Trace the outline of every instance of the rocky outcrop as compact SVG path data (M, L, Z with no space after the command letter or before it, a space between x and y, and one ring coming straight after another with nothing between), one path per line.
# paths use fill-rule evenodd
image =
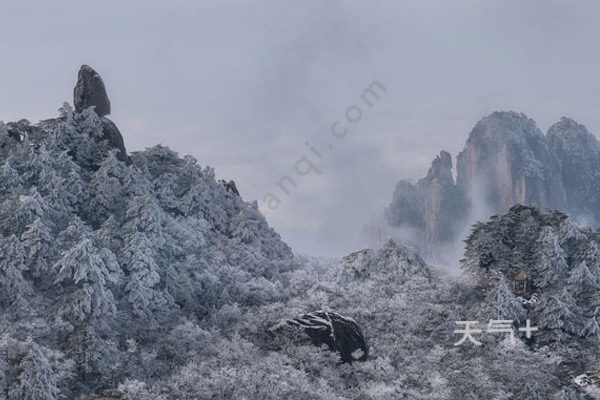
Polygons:
M355 361L365 361L368 355L368 351L362 331L357 322L352 318L344 316L334 312L320 310L290 319L284 321L274 328L274 330L280 330L284 325L303 328L305 332L311 340L314 345L319 346L325 344L331 351L335 351L339 353L341 357L341 361L345 363L351 363Z
M410 229L412 238L416 238L414 245L430 260L440 261L441 252L461 239L471 223L494 214L506 212L515 203L540 205L568 212L593 224L600 222L600 146L595 136L589 133L585 127L568 118L563 118L549 129L546 136L539 130L534 121L521 113L511 112L494 112L477 123L471 132L464 148L457 156L456 182L453 181L451 172L452 164L450 155L444 151L435 159L426 177L413 184L402 180L396 187L391 204L386 210L386 219L391 227Z
M77 82L74 89L74 104L75 112L80 112L90 107L94 107L94 110L101 120L104 134L99 140L107 140L111 146L119 150L117 154L118 159L130 164L130 158L128 157L123 138L118 128L111 120L106 117L111 111L110 101L107 94L103 80L97 72L87 65L82 65L79 71Z

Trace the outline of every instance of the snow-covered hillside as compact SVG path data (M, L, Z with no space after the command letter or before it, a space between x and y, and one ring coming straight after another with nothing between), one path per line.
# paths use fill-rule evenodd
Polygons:
M417 253L391 240L378 249L364 249L336 261L297 257L268 225L255 204L243 201L233 183L216 180L213 170L161 146L127 155L119 129L105 116L111 111L101 79L90 67L82 69L76 90L76 110L64 104L59 117L33 125L25 121L0 125L0 392L8 399L39 400L76 399L119 399L142 400L200 399L590 399L600 378L598 363L600 336L600 246L598 233L578 227L563 213L535 207L516 206L507 214L476 225L467 242L462 275L453 280L425 263ZM514 343L506 332L480 335L480 347L467 342L458 346L457 321L479 320L482 328L491 319L513 319ZM333 345L316 346L303 327L308 322L332 336ZM345 327L365 352L344 354ZM517 330L527 319L539 329L530 339Z
M52 399L58 392L70 399L76 394L116 385L126 376L162 376L174 369L162 341L175 327L187 321L209 319L223 306L237 303L249 305L275 301L281 296L281 273L294 266L291 250L268 225L254 203L247 203L227 185L216 181L212 168L200 166L191 156L182 158L165 147L157 146L119 161L119 150L106 137L106 122L90 107L78 113L65 103L59 118L32 125L25 121L0 125L0 292L2 351L5 355L0 362L0 377L12 398ZM39 390L46 391L45 397L26 396ZM139 358L145 366L131 367Z

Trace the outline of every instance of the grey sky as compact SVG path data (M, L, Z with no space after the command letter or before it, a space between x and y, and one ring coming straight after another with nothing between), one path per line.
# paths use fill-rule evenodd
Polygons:
M493 111L511 109L528 114L544 130L563 115L573 117L594 132L600 129L600 39L600 3L592 1L304 1L143 1L72 1L3 3L0 27L0 120L8 121L23 118L35 121L55 115L62 102L71 100L78 65L88 63L103 76L112 104L112 118L121 129L130 152L161 143L214 167L218 177L235 180L245 200L257 199L268 220L296 251L320 254L343 254L361 247L358 236L364 224L384 209L398 179L423 176L432 158L443 148L456 155L475 121ZM332 122L343 119L346 108L361 101L359 95L375 79L388 88L371 110L363 105L363 117L343 139L333 141L329 131ZM288 196L275 186L282 175L294 175L294 164L303 154L313 158L322 173L297 177L297 185ZM271 190L283 201L277 209L270 211L260 199ZM318 161L304 143L308 141L325 156Z

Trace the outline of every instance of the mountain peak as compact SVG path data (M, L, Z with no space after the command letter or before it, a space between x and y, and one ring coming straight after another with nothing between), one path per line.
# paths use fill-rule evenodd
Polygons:
M541 132L533 120L524 114L513 111L496 111L481 119L475 126L471 132L468 139L467 144L471 142L483 140L497 142L503 142L509 139L521 140L522 138L543 136Z
M559 121L552 125L548 130L547 136L550 141L554 141L558 140L565 141L569 143L581 143L586 146L597 142L595 136L589 132L585 125L581 124L570 118L566 117L562 117Z
M442 176L445 177L453 177L451 172L452 168L452 156L447 152L442 150L438 156L434 159L428 172L427 177L430 179Z

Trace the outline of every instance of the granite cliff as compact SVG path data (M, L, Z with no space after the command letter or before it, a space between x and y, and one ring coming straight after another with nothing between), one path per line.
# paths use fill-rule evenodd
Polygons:
M511 112L494 112L477 123L470 134L464 148L457 156L455 180L452 175L452 156L443 150L434 161L426 177L413 184L403 180L398 183L391 203L385 212L387 222L391 227L410 230L413 243L426 258L442 262L441 250L463 238L469 225L476 220L484 219L493 214L506 212L514 204L534 204L564 211L582 221L594 225L600 220L600 176L598 172L600 165L600 146L595 136L582 125L568 118L563 118L543 134L532 119L521 113Z

